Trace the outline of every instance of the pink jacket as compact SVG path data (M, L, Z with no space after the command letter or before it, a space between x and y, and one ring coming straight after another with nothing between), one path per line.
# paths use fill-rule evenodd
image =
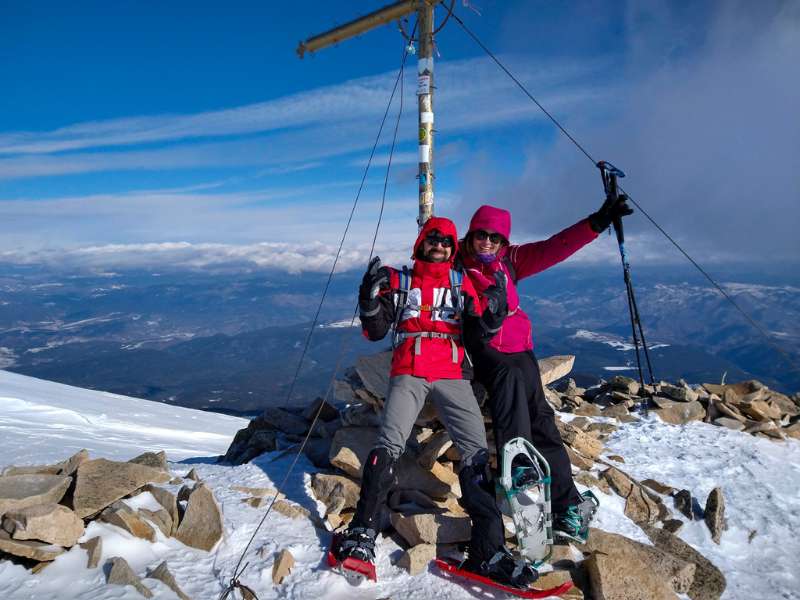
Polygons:
M490 343L491 347L505 354L533 350L532 329L530 319L520 307L518 292L505 262L510 262L513 267L517 281L545 270L567 258L599 236L590 227L588 219L584 219L560 232L546 240L518 245L503 246L493 262L483 264L476 257L462 251L461 258L466 272L481 298L482 310L487 305L482 296L483 291L494 282L494 273L501 269L508 277L508 301L509 313L501 329ZM510 235L511 220L509 211L485 205L477 210L471 221L469 231L484 229L496 231L508 239Z

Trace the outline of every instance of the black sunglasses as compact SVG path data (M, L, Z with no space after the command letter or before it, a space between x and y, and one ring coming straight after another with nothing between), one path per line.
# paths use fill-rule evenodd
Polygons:
M499 242L504 241L504 237L498 233L491 233L491 234L484 230L476 230L474 233L475 238L480 241L486 240L487 238L494 244L501 243Z
M440 245L445 248L449 248L453 246L453 240L450 236L443 237L436 235L427 235L424 241L433 246Z

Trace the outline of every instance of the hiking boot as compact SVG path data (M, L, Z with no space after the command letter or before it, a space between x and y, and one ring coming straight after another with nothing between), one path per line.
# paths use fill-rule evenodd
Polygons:
M489 579L500 584L520 589L527 589L539 576L539 572L524 560L514 558L507 548L503 547L488 560L481 560L477 557L468 557L462 564L460 568Z
M362 527L351 527L338 538L338 543L333 550L334 555L339 562L343 562L348 558L353 558L367 563L374 564L375 556L375 543L376 533L373 529Z
M554 514L553 525L553 533L556 538L566 538L582 544L586 542L588 538L589 528L590 523L599 506L599 501L593 493L588 490L581 495L581 502L577 504L571 505L563 512Z

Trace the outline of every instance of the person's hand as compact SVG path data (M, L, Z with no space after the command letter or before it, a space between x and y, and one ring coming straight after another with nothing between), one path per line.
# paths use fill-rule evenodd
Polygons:
M388 289L389 285L389 272L387 268L381 266L380 258L377 256L371 260L363 277L362 282L359 288L359 306L365 312L370 312L377 308L378 304L377 297L382 289Z
M624 194L620 194L614 199L608 198L597 212L593 213L588 217L591 227L596 233L600 233L607 229L615 219L630 215L635 211L627 205L628 196Z
M494 274L495 284L489 287L483 292L483 296L487 299L487 306L482 315L481 320L487 332L496 332L501 326L508 312L507 291L507 280L504 271L496 271Z

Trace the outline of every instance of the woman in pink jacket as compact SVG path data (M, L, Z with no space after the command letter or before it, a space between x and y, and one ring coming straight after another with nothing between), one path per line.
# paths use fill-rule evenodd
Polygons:
M506 442L517 437L523 437L531 442L549 463L551 471L551 497L555 535L583 542L587 539L589 521L596 507L591 500L580 495L572 479L570 462L555 423L553 410L546 401L537 362L533 352L532 329L530 320L520 306L516 282L542 271L566 259L607 229L613 220L632 213L623 196L616 204L607 203L597 212L546 240L510 246L511 216L508 211L488 205L481 206L472 217L468 233L460 244L460 257L466 273L484 303L482 292L495 283L495 272L505 272L507 283L508 314L500 330L487 345L470 348L475 369L475 377L488 391L498 458ZM530 471L531 464L517 464L515 459L514 467L522 481Z

